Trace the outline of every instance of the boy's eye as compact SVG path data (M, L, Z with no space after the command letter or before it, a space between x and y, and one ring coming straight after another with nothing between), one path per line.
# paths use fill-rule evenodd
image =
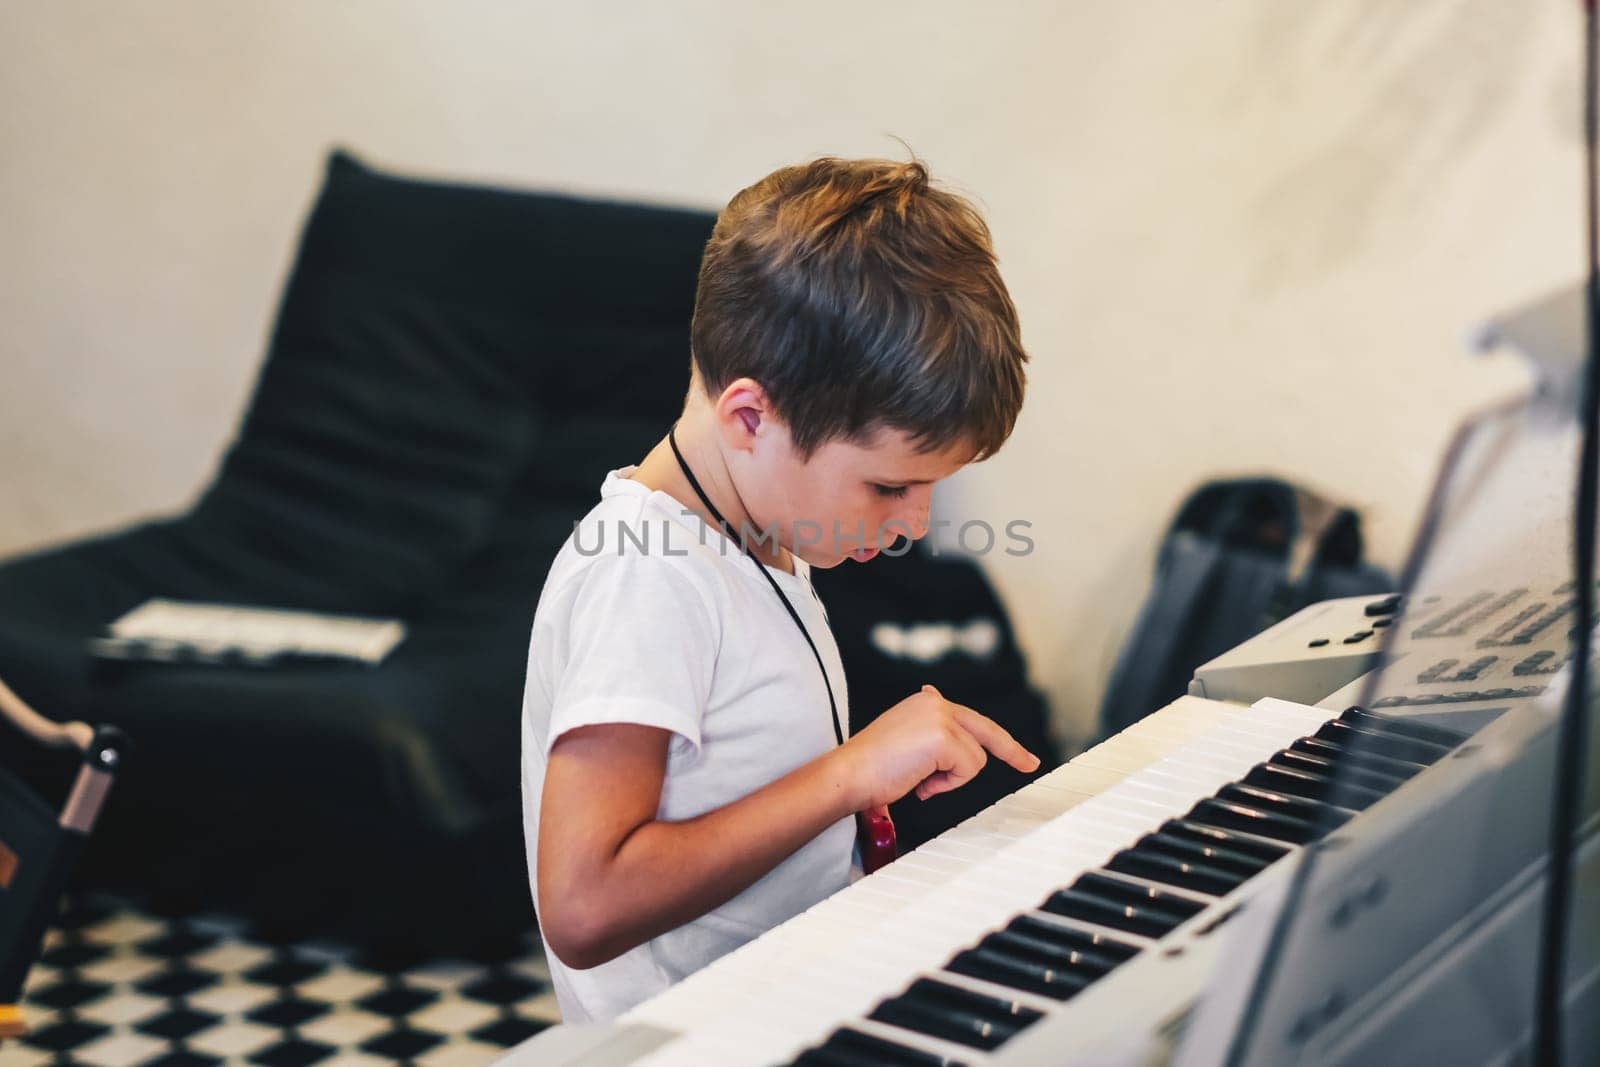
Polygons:
M908 490L908 486L890 486L879 484L873 484L873 490L880 496L890 498L899 498L904 496Z

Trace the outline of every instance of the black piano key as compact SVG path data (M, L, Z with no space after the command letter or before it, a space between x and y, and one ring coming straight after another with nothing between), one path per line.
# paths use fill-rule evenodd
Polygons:
M1093 977L1085 974L1057 970L1043 963L984 947L961 951L944 966L946 970L1059 1000L1068 999L1091 982Z
M1347 776L1332 777L1283 764L1275 759L1255 766L1246 775L1242 783L1271 791L1284 793L1353 810L1364 810L1385 795L1383 791L1374 790L1348 780Z
M1310 799L1323 801L1354 811L1364 811L1392 791L1392 787L1387 780L1345 768L1332 776L1301 769L1275 758L1264 764L1260 780L1254 782L1247 777L1245 783L1290 792L1289 783L1298 783L1304 788L1301 794Z
M1024 913L951 958L944 968L952 973L1063 1001L1141 951L1141 947L1074 924L1091 924L1157 940L1208 906L1199 896L1224 896L1291 850L1286 845L1308 844L1351 818L1460 745L1466 735L1353 707L1262 763L1175 819L1116 853L1103 869L1084 873L1068 888L1053 893L1038 909L1061 921ZM880 1002L868 1018L978 1049L993 1050L1043 1015L1018 1003L925 978L897 996ZM827 1067L926 1067L931 1064L953 1065L948 1059L845 1027L793 1062Z
M1386 795L1407 780L1407 776L1394 773L1393 769L1351 757L1337 763L1322 756L1314 756L1298 750L1290 749L1278 753L1270 760L1274 764L1356 785L1381 795Z
M1287 854L1289 849L1269 841L1241 835L1223 827L1210 825L1185 818L1167 820L1160 828L1160 833L1211 846L1223 847L1229 850L1258 858L1269 864Z
M1041 1018L1041 1013L1014 1002L956 987L929 979L917 979L906 992L882 1002L874 1009L869 1018L977 1048L988 1050L998 1047L1016 1033Z
M1158 938L1177 926L1183 920L1168 913L1122 904L1073 889L1066 889L1052 894L1041 906L1041 910L1152 938Z
M1120 850L1106 865L1109 870L1215 896L1225 895L1245 880L1243 876L1188 860L1178 859L1155 850L1137 848Z
M1340 720L1331 720L1315 733L1315 737L1341 744L1357 752L1369 752L1430 766L1450 751L1449 747L1391 733L1385 733L1356 726Z
M1337 766L1351 765L1369 769L1382 769L1389 773L1408 779L1423 769L1424 764L1364 748L1354 752L1346 743L1319 737L1308 737L1294 741L1289 750L1327 759Z
M1329 831L1349 821L1351 813L1328 804L1245 784L1230 784L1219 788L1216 799L1239 803L1296 818Z
M1180 919L1187 919L1205 909L1206 902L1182 894L1115 877L1100 871L1091 871L1081 875L1070 888L1140 907L1147 907L1170 914Z
M1181 837L1163 829L1142 838L1136 847L1187 861L1205 864L1244 879L1252 876L1270 864L1270 860L1223 847Z
M1025 914L1016 917L1005 927L1005 931L1056 945L1066 950L1081 951L1097 957L1108 958L1118 963L1137 955L1141 950L1139 946L1113 938L1098 932L1079 929Z
M868 1015L869 1019L988 1051L997 1048L1015 1034L1016 1030L968 1012L928 1004L900 997L883 1002Z
M1207 798L1197 803L1186 816L1188 820L1240 831L1265 838L1302 845L1318 839L1324 835L1319 827L1302 819L1235 802Z
M1340 720L1358 727L1395 734L1453 749L1466 740L1467 735L1445 728L1415 721L1376 714L1362 707L1351 707L1341 714Z
M808 1050L791 1062L791 1067L897 1067L897 1061L874 1057L868 1054L845 1050L830 1050L821 1047Z
M1121 957L1074 947L1019 931L1009 927L985 936L980 943L981 947L1049 964L1056 969L1075 972L1090 978L1097 977L1111 970L1121 962Z
M908 1046L849 1027L842 1027L831 1035L816 1051L859 1056L866 1062L892 1067L965 1067L963 1062Z

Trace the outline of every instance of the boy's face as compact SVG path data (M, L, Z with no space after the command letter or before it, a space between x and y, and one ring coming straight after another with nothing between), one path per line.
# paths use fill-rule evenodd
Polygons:
M883 427L865 441L834 440L824 444L805 462L793 448L787 428L769 417L768 431L743 459L739 493L759 531L776 526L785 546L812 566L830 568L850 558L865 562L904 535L916 540L927 534L932 484L951 475L971 461L973 450L962 443L937 452L919 452L903 432Z

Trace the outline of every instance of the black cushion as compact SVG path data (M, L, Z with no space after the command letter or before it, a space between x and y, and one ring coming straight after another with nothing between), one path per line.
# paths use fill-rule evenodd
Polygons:
M389 177L335 152L292 269L259 383L217 476L190 514L32 553L0 565L0 674L46 714L122 725L139 745L139 758L120 782L83 867L89 883L199 896L208 908L241 898L260 916L290 921L329 907L333 886L347 894L347 931L421 939L418 914L435 940L490 934L530 921L520 840L518 753L520 697L532 611L551 558L596 495L605 470L644 453L678 412L688 380L688 328L700 255L714 220L711 214ZM152 596L403 616L410 636L379 668L304 665L273 670L96 664L84 645L113 619ZM0 744L0 756L54 796L68 771Z
M538 471L571 492L569 467L540 461L541 425L547 416L558 420L554 442L562 440L561 413L577 410L661 418L676 409L687 375L686 328L697 261L712 219L702 214L395 178L371 170L337 152L305 232L250 410L214 484L197 505L185 532L193 551L210 559L238 597L286 606L361 612L410 611L446 592L463 563L487 546L514 493L543 488Z

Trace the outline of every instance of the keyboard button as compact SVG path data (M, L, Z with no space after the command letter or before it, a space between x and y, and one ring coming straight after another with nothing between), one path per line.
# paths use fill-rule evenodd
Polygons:
M1401 595L1394 595L1380 600L1368 603L1364 608L1364 615L1368 617L1376 617L1393 615L1398 611L1401 601Z

